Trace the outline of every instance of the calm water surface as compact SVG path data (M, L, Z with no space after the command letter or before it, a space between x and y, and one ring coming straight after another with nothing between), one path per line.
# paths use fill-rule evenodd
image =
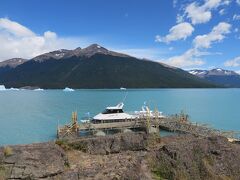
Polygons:
M73 92L65 92L61 90L54 90L34 91L28 90L10 91L0 91L0 145L11 144L18 144L47 141L54 139L56 134L56 128L58 123L63 124L69 122L71 116L71 112L77 110L79 117L86 116L87 111L92 116L101 111L107 106L116 104L122 100L127 92L127 97L125 101L124 111L130 111L139 110L145 101L150 105L152 109L157 108L165 114L172 114L177 113L183 110L188 113L193 121L209 124L216 128L228 130L240 130L240 89L153 89L139 89L137 90L77 90Z

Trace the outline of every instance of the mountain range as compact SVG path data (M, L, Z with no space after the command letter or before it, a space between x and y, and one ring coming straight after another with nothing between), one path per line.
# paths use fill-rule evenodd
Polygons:
M217 87L216 85L189 73L181 69L173 67L160 63L144 59L140 59L124 54L112 51L109 50L97 44L93 44L85 48L78 48L71 50L62 49L40 55L29 60L17 58L5 61L0 63L0 84L3 84L7 87L13 87L18 88L28 86L43 88L62 88L66 87L77 88L118 88L122 87L129 88L192 88Z
M240 75L237 73L233 71L221 69L222 68L214 68L216 69L208 70L199 70L197 69L191 70L188 72L198 77L206 80L213 83L217 84L221 86L230 87L240 87Z

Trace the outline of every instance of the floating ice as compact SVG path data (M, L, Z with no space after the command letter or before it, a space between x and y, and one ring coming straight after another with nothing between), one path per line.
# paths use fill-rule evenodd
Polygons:
M18 91L20 89L16 88L12 88L14 87L10 88L9 90L13 90Z
M0 85L0 91L2 91L6 90L6 89L4 85Z
M75 90L67 87L64 89L62 90L66 92L71 92Z
M7 89L4 85L0 85L0 91L4 91L11 90L18 91L20 89L16 88L13 88L13 87L9 89Z
M35 91L44 91L44 89L38 88L36 89L33 90Z

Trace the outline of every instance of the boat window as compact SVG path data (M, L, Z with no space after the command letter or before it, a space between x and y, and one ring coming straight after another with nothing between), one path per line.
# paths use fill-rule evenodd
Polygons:
M108 114L119 113L123 113L123 110L121 109L107 109L103 112L101 113L104 114Z

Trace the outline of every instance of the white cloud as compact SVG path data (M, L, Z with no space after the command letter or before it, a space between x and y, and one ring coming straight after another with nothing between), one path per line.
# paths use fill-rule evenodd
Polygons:
M238 71L234 71L240 75L240 70L236 70Z
M6 18L0 18L0 42L1 46L0 51L0 61L15 57L31 58L40 54L58 49L67 48L75 48L80 45L84 44L85 39L79 38L66 38L58 37L55 32L47 31L42 35L38 35L32 31L28 28L18 23Z
M233 15L233 20L240 20L240 15L236 14Z
M183 68L195 66L199 66L204 64L205 62L199 57L202 56L201 52L195 49L190 49L181 55L172 57L169 58L169 59L162 61L165 63L169 64L169 65Z
M224 39L226 37L223 35L230 33L230 31L231 25L225 22L221 22L216 26L215 26L209 34L201 35L196 36L193 42L195 48L210 48L212 43L217 42L218 42Z
M178 0L173 0L173 7L175 8L177 6Z
M55 32L47 31L45 32L44 33L44 37L47 39L56 39L57 38L57 34Z
M229 3L228 1L218 0L205 0L204 4L200 5L198 3L194 2L188 5L185 10L185 14L187 15L187 18L191 19L192 24L199 24L208 22L212 17L212 13L211 10L215 9L221 5L228 5Z
M219 12L220 15L224 15L225 13L225 9L221 9Z
M193 41L193 47L185 52L181 55L171 57L167 59L163 60L163 62L173 66L181 67L181 68L201 66L201 65L205 64L204 60L202 58L203 56L215 54L221 54L219 53L210 53L202 50L210 48L212 43L217 42L218 42L224 39L225 37L224 35L230 32L231 25L227 23L223 22L221 22L213 28L211 32L209 34L201 35L197 36Z
M236 2L239 6L240 4L240 0L236 0Z
M110 48L112 49L117 52L118 52L130 55L134 57L140 58L140 59L144 58L146 59L155 60L159 59L159 56L161 56L166 53L168 52L164 51L163 51L159 49L151 48L137 48L139 49L133 48L126 49L112 48L110 46L109 50Z
M194 2L187 6L185 12L187 13L187 17L190 18L193 24L196 24L208 22L211 18L211 12L207 10L201 6L200 7Z
M205 4L202 6L206 9L209 9L216 8L222 3L224 3L228 1L216 0L205 0Z
M224 0L222 4L224 5L228 5L233 1L231 0L225 0L225 2Z
M184 39L184 40L188 37L193 33L194 29L190 23L184 22L179 24L178 24L174 26L169 30L169 34L164 37L162 37L158 35L155 37L155 41L157 42L161 42L170 43L172 41L174 41Z
M18 23L10 20L6 18L0 18L0 30L2 33L11 34L12 34L17 37L28 37L35 36L35 35L32 31Z
M179 23L185 22L184 21L184 16L179 14L177 14L176 22Z
M236 57L233 59L227 61L223 64L227 67L239 67L240 65L240 56L239 56L237 57Z

